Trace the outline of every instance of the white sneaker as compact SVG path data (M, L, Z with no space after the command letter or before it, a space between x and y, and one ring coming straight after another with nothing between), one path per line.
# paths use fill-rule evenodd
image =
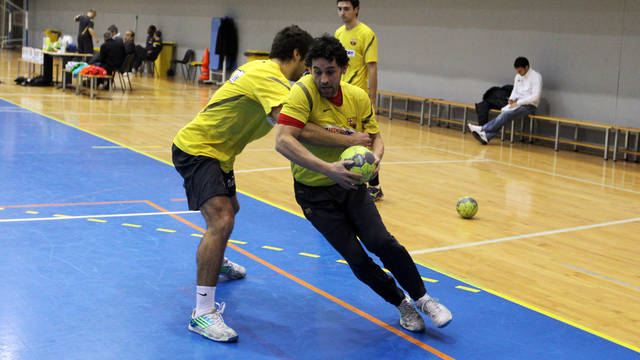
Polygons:
M397 308L400 313L400 325L407 330L414 332L419 332L424 331L425 327L424 321L422 317L417 311L410 297L405 294L405 298L402 302Z
M488 144L488 139L485 132L482 128L482 126L472 125L471 123L467 123L468 127L472 134L478 141L484 145Z
M246 269L242 266L232 262L228 258L224 257L223 263L221 267L220 274L224 276L230 280L235 280L243 278L246 276Z
M226 325L222 317L222 313L224 312L225 304L215 303L216 308L210 313L195 317L195 308L193 311L188 327L190 331L194 332L214 341L221 342L235 342L238 338L238 334L231 328Z
M439 328L446 327L452 319L452 315L450 311L443 305L439 303L438 299L433 298L427 295L425 295L416 302L416 304L421 311L427 315L428 315L434 325Z

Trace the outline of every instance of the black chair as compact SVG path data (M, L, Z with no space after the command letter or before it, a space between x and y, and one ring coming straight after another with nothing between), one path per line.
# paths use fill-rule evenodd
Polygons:
M173 60L171 63L183 65L181 66L182 72L184 77L188 79L189 78L188 73L189 69L189 65L195 56L195 53L192 49L188 49L185 53L183 59L181 60Z
M126 57L122 65L119 69L114 72L114 76L113 80L115 83L115 75L119 75L119 79L122 91L125 92L126 88L126 84L123 78L126 76L129 85L129 89L132 90L132 88L129 73L132 72L133 66L136 56L135 54L130 54L126 56Z

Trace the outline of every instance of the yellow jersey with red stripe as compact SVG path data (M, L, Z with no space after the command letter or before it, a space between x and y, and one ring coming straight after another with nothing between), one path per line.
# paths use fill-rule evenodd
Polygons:
M342 44L346 50L349 58L349 65L346 73L342 76L342 80L348 83L359 87L368 93L368 87L369 73L367 63L373 62L377 63L378 53L378 44L374 31L363 23L361 22L356 26L348 31L344 25L336 30L335 36Z
M379 129L373 108L367 93L355 86L341 82L339 94L340 98L331 100L322 96L318 91L311 75L307 75L294 84L288 97L284 104L280 114L279 123L289 125L299 121L302 126L308 122L312 122L331 132L350 135L356 132L378 133ZM329 186L336 183L324 175L300 166L292 162L291 169L295 180L309 186ZM329 162L334 162L339 160L340 155L347 147L328 147L303 144L309 151L322 160Z
M183 151L194 156L208 156L219 160L223 171L228 172L232 170L235 158L244 148L250 142L266 135L272 128L275 122L268 117L274 107L281 105L288 96L290 89L289 80L285 77L277 63L271 60L256 60L241 66L232 74L230 78L221 88L217 90L203 110L189 123L180 130L174 139L174 144Z

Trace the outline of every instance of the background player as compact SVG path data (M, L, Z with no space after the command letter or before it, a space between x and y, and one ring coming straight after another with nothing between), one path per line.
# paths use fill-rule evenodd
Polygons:
M368 93L371 102L375 108L376 103L377 85L377 39L372 29L358 20L359 10L359 0L349 0L345 1L337 0L338 13L344 24L335 31L335 36L341 43L346 50L349 57L349 65L346 71L341 80L359 87ZM379 177L377 173L369 182L369 186L368 191L375 201L382 200L384 196L379 183Z

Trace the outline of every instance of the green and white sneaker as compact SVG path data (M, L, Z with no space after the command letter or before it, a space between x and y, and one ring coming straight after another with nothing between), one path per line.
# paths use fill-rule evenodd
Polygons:
M420 332L425 330L425 325L424 321L422 317L417 311L410 297L405 294L405 298L402 302L397 308L400 313L400 325L407 330L414 332Z
M224 276L230 280L235 280L243 278L246 276L246 269L242 266L238 264L232 262L227 258L225 257L222 265L220 270L220 274Z
M190 331L194 332L214 341L221 342L235 342L238 338L238 334L231 328L225 324L222 315L225 307L225 303L215 303L215 309L210 313L195 317L195 308L193 311L188 327Z

